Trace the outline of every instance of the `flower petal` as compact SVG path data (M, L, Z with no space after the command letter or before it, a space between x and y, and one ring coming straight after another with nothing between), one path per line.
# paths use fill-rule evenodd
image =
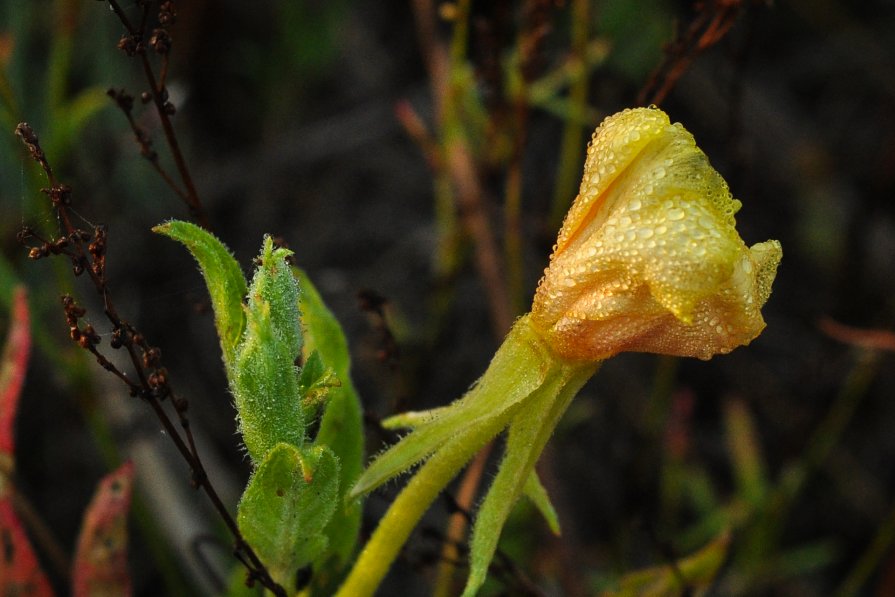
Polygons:
M600 360L622 351L639 351L705 358L728 351L755 338L765 325L759 310L767 299L781 253L779 242L771 241L747 248L736 231L734 215L741 206L690 135L680 124L671 124L666 114L658 109L645 108L624 111L606 119L596 131L590 145L580 192L563 225L550 264L538 288L532 309L533 320L559 355L576 360Z

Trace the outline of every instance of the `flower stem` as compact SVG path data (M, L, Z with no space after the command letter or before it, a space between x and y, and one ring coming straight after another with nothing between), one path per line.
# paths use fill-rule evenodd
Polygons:
M335 597L362 597L372 595L389 569L414 527L437 496L470 458L507 424L514 410L489 420L482 426L477 426L460 433L429 459L408 484L392 504L361 553L350 574Z

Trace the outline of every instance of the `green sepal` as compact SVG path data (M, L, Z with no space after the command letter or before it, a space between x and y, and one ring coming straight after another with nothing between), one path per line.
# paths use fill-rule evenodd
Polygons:
M567 365L559 365L556 375L530 396L524 409L514 416L510 424L505 451L499 470L476 514L470 545L470 571L463 597L473 597L484 582L506 520L532 476L536 462L560 418L579 389L593 374L595 367Z
M557 536L561 535L561 529L557 513L547 493L538 476L536 471L532 471L525 482L522 491L523 495L528 498L544 518L553 534ZM382 428L395 430L400 429L416 429L431 423L445 412L450 406L423 411L410 411L389 417L381 422Z
M546 490L540 480L536 471L532 471L525 482L523 489L523 493L532 503L544 518L553 534L557 536L561 536L561 529L557 513Z
M286 249L274 248L270 237L265 237L258 267L251 283L245 308L246 326L244 337L237 347L230 380L238 412L240 429L248 452L254 463L260 462L274 445L284 442L300 447L304 444L306 423L299 388L299 371L294 362L300 353L302 338L299 322L298 286L285 259L292 253Z
M359 495L371 491L389 479L407 470L430 455L456 434L457 430L481 424L502 414L525 399L544 384L548 373L542 364L553 359L524 317L513 328L493 358L488 371L497 372L481 379L464 397L445 407L393 422L397 426L410 423L415 429L398 443L376 458L367 468L352 490L352 495Z
M325 531L329 539L328 555L315 563L313 583L319 587L338 580L341 570L352 558L358 538L361 521L361 506L359 500L346 500L345 496L360 474L363 464L363 451L364 445L362 407L350 375L350 356L346 339L339 323L324 303L317 289L304 271L294 267L293 271L302 289L301 302L301 320L304 332L303 355L308 369L316 352L325 367L333 370L341 385L329 388L324 414L314 444L328 446L338 458L340 463L339 505Z
M293 583L298 569L309 564L326 551L328 541L323 531L333 514L338 502L339 474L339 463L332 451L322 445L300 449L290 444L280 443L272 448L258 466L241 498L237 515L239 529L276 581L282 586L290 587Z
M238 263L223 243L210 233L202 228L189 222L173 220L152 228L154 232L165 235L183 244L190 252L199 264L200 270L206 282L215 316L215 322L222 349L223 358L228 374L234 358L236 347L242 337L245 323L242 301L247 291L246 281Z

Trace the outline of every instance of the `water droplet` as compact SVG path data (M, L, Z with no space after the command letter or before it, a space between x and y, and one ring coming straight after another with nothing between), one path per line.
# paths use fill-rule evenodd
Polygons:
M679 208L674 208L667 211L666 215L668 219L674 221L681 220L686 216L683 210Z

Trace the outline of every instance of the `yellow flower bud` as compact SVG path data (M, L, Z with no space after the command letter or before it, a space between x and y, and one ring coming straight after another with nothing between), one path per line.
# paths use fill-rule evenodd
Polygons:
M580 192L567 215L532 306L532 322L558 355L570 360L601 360L623 351L649 352L706 359L752 341L765 326L760 310L768 298L782 253L779 241L769 241L747 248L735 228L735 214L742 204L731 196L727 184L695 143L693 136L658 108L629 109L606 118L594 134L588 150Z

